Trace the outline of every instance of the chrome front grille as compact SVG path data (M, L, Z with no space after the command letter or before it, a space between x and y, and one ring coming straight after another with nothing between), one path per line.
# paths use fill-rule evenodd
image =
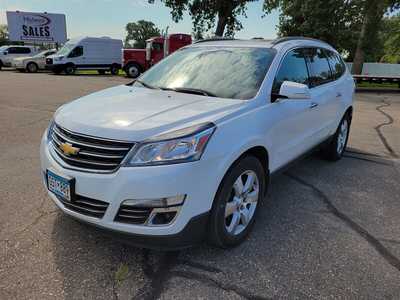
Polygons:
M78 134L70 131L55 124L52 129L51 138L51 145L58 158L60 159L70 166L75 168L102 172L111 172L117 169L127 154L134 145L132 142L120 141L106 139ZM63 151L62 147L66 144L78 149L77 153L70 153Z

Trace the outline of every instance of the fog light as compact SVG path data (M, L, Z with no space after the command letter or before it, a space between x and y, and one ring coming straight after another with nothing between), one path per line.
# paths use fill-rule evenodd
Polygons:
M163 212L155 213L149 221L153 225L161 225L170 224L174 219L177 213L177 211L172 211L174 212Z
M186 195L178 195L178 196L162 198L154 199L131 199L123 201L123 205L139 207L164 208L174 206L179 206L183 204L186 197Z

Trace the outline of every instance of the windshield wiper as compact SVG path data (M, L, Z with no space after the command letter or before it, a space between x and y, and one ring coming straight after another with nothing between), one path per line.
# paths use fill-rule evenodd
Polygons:
M148 84L140 80L136 79L126 85L131 86L136 82L137 82L147 88L152 89L159 89L159 88Z
M183 93L187 93L201 95L213 97L217 97L216 95L212 93L205 90L193 88L189 88L181 87L174 88L160 87L160 89L164 90L168 90Z

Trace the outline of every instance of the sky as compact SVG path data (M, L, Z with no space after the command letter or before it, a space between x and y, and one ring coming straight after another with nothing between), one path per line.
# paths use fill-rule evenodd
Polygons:
M169 33L192 33L192 23L190 17L186 14L183 20L178 23L174 23L171 18L170 10L157 0L152 4L148 4L146 0L37 0L0 0L0 24L6 24L6 10L15 11L15 10L33 12L63 13L66 15L67 27L67 35L69 39L78 36L107 36L124 39L125 35L125 26L128 22L132 22L143 19L154 22L160 29L164 29L169 25ZM241 18L244 29L236 33L236 38L250 38L254 37L275 38L279 15L277 10L263 18L262 5L263 1L259 0L248 4L247 18Z

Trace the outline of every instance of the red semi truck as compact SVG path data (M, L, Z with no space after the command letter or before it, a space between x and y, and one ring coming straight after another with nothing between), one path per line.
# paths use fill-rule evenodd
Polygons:
M136 78L142 73L168 55L181 48L192 43L192 39L190 35L177 33L179 34L171 34L164 38L164 36L154 37L146 41L146 49L123 49L123 68L128 77Z

